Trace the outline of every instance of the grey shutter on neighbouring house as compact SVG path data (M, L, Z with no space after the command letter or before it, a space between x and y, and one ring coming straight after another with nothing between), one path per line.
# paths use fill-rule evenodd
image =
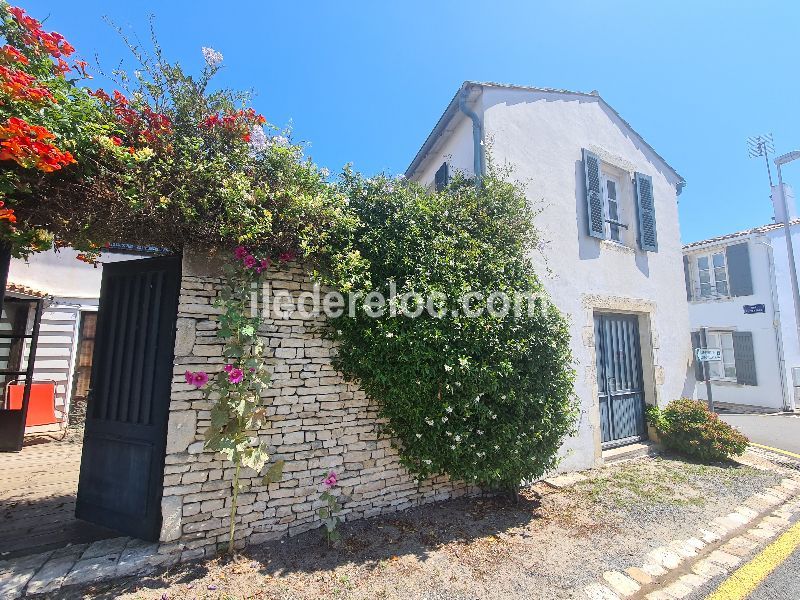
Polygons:
M702 363L697 360L695 350L701 347L700 340L700 332L691 332L692 356L695 372L695 376L697 381L704 381L705 379Z
M687 301L691 301L693 299L692 288L691 274L690 269L689 257L685 255L683 257L683 263Z
M753 295L753 288L749 252L749 246L747 242L740 243L726 246L726 258L729 286L731 297Z
M737 383L741 384L754 386L758 385L757 381L755 357L752 336L751 332L738 331L732 333L735 364Z
M639 245L642 250L656 252L658 249L654 199L652 181L652 177L637 172L635 175L636 200L638 221L638 233Z
M583 148L583 157L585 177L587 210L588 218L588 234L593 237L604 239L606 238L605 217L605 209L601 186L600 161L598 157L594 154Z
M444 162L435 174L435 187L436 191L441 191L448 185L449 181L449 173L448 166L447 162Z

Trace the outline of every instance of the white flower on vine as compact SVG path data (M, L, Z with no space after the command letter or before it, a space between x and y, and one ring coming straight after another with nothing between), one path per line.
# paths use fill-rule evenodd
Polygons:
M478 436L483 435L483 431L482 430L477 430L476 432Z
M202 52L204 59L206 63L209 67L214 68L218 66L222 63L223 59L223 55L219 52L209 47L202 47Z
M494 420L495 419L497 418L497 415L493 413L491 413L490 418Z
M455 445L451 445L450 447L453 451L454 449L455 451L456 447Z
M452 366L446 364L444 365L444 369L447 373L448 372L452 371Z
M434 422L432 419L426 418L425 421L427 425L431 426L435 423Z
M448 437L452 436L452 432L448 431L445 432Z
M432 463L432 461L428 459L424 459L423 462L424 463L427 465L431 465Z
M460 442L461 440L461 436L459 435L455 435L454 439L456 442Z
M389 338L393 338L395 334L392 332L388 332L387 334L386 332L386 337Z
M500 449L499 445L495 445L494 448L495 450L499 450Z
M446 416L443 416L441 419L442 423L446 423L448 419Z
M453 410L452 407L448 406L446 406L445 409L447 413L452 413Z
M479 394L475 399L474 401L476 404L480 402L481 398L481 397Z
M506 400L507 396L506 395L502 395L501 398L502 400Z
M417 439L420 439L422 436L422 434L418 433L416 434L415 434Z

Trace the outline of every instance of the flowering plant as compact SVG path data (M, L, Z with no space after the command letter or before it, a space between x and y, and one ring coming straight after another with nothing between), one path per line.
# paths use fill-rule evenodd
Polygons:
M51 236L41 228L45 223L31 222L28 205L47 203L38 193L41 185L58 179L67 179L81 171L75 166L93 153L94 137L108 129L108 124L93 100L84 89L76 85L76 80L87 77L85 61L74 59L74 49L60 33L45 31L40 22L26 14L24 10L0 0L0 208L0 242L9 245L14 255L24 255L50 246ZM70 171L65 177L60 171Z
M516 493L520 481L537 479L557 464L558 450L565 436L571 432L576 418L567 322L544 294L530 259L538 242L525 192L501 172L491 171L478 188L459 176L448 189L438 192L384 177L366 178L346 172L338 189L347 197L355 225L343 235L325 273L328 283L341 290L356 290L364 297L375 291L390 299L395 286L397 298L438 298L436 316L419 311L417 319L401 315L393 308L377 319L362 306L347 307L343 316L329 319L328 335L337 343L336 365L378 402L387 433L394 439L404 465L420 479L447 472L451 477ZM488 298L494 291L525 298L520 314L491 311L469 314L460 303L467 292Z
M326 529L325 532L328 543L331 544L339 540L341 536L338 530L341 519L338 515L342 508L336 496L334 496L331 490L337 486L338 482L337 474L331 470L323 481L325 489L319 498L326 504L318 510L318 514Z
M187 382L202 388L196 382L198 375L204 375L208 385L204 388L206 397L213 401L209 426L205 434L205 449L220 453L234 465L228 551L233 552L238 494L241 489L240 476L242 467L247 467L259 474L269 460L266 445L253 435L266 422L266 409L262 403L262 393L268 388L270 377L263 358L264 345L258 333L261 322L260 316L247 316L251 285L259 282L271 262L267 257L257 259L248 248L240 246L235 249L232 259L225 264L225 282L216 304L222 308L217 336L225 341L223 356L228 362L216 376L209 380L205 373L193 373L191 382L187 371ZM263 478L263 484L278 482L282 476L283 461L276 461Z

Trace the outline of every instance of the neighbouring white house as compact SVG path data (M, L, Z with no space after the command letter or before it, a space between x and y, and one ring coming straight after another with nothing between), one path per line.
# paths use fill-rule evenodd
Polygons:
M708 362L708 374L714 404L721 409L776 412L795 409L800 397L800 347L798 340L781 203L775 205L775 223L684 245L684 269L693 346L721 349L721 359ZM794 213L794 194L789 186L785 186L794 248L800 248L800 223ZM702 364L696 361L697 397L707 399L705 376ZM773 199L780 198L773 188Z
M544 286L560 310L570 319L574 360L577 371L576 392L582 408L577 434L565 443L562 470L579 469L602 463L602 450L646 438L644 408L694 393L695 383L683 280L677 196L686 182L599 94L489 83L464 82L405 173L409 179L426 185L443 186L455 170L471 176L486 173L487 163L512 166L512 177L525 184L543 247L532 257Z
M39 331L32 380L37 386L32 393L32 404L29 408L28 423L43 423L25 428L29 431L52 431L51 420L61 429L70 421L74 424L82 424L90 381L96 321L102 274L102 263L141 258L142 254L131 250L114 249L105 253L96 267L76 259L78 253L70 247L31 255L27 260L11 259L2 315L0 319L0 331L7 336L31 335L36 317L36 300L42 300ZM1 371L24 371L27 367L31 338L4 337L0 342L0 383L3 387L0 398L6 407L20 400L21 389L13 390L14 382L24 379ZM46 398L52 396L52 408Z

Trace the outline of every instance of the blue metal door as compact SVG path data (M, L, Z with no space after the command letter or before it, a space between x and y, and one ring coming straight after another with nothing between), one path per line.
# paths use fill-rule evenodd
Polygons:
M617 446L643 439L646 435L644 408L645 407L642 383L641 353L639 342L638 320L635 315L613 314L595 314L595 336L601 431L603 447Z

